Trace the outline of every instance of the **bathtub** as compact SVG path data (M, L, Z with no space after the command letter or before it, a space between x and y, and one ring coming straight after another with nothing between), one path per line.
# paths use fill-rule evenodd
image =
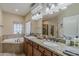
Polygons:
M10 39L5 39L0 43L10 43L15 44L19 44L24 42L24 39L22 38L12 38Z
M2 44L2 52L5 53L22 53L23 51L23 45L24 39L22 38L12 38L10 39L5 39L1 42Z

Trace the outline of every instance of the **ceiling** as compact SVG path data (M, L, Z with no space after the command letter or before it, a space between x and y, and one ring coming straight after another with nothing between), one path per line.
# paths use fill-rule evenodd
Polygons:
M0 3L0 9L2 9L2 11L8 12L14 14L24 16L31 10L31 7L32 3Z

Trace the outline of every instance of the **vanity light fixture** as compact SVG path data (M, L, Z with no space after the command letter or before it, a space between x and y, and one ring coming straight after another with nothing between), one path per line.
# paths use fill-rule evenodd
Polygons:
M59 12L60 10L64 10L67 9L68 6L71 5L72 3L47 3L47 4L43 4L43 5L42 4L39 4L36 8L32 10L32 18L33 20L39 20L40 19L43 18L44 15L53 14ZM44 9L43 7L45 7ZM44 12L43 10L45 10ZM43 11L43 12L42 11Z
M54 9L56 7L54 6L56 5L52 4L50 9Z
M46 9L46 14L49 14L49 10L50 11L48 7Z
M60 9L64 10L68 8L67 7L65 6Z
M42 18L43 17L42 14L42 8L43 8L42 4L40 4L30 12L32 12L32 19L34 20L38 20Z
M37 13L33 15L32 16L33 21L34 20L38 20L42 18L43 17L41 13Z

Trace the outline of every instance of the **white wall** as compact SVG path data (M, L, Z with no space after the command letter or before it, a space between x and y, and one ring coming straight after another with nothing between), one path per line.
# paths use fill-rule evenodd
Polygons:
M41 19L37 21L33 21L31 18L32 14L31 13L27 13L29 14L25 16L25 23L29 22L30 20L31 22L31 33L38 33L42 34L42 20ZM26 33L26 30L25 31Z
M2 34L2 27L3 29L2 22L2 10L0 10L0 37Z
M34 21L32 21L32 33L37 33L42 34L42 19Z
M16 15L4 12L3 13L2 17L3 15L3 34L13 34L13 23L16 22L24 23L24 18L21 16Z
M30 21L31 21L31 13L29 13L25 16L24 21L25 25L24 27L24 31L25 35L27 30L26 29L26 23Z
M0 25L2 25L2 10L0 10Z
M25 17L25 22L27 22L31 20L31 13L29 12Z
M26 23L25 24L25 34L28 35L31 33L31 22L30 21Z
M67 8L68 9L64 11L63 16L65 17L69 16L78 15L79 13L79 3L75 3L71 5Z
M2 24L2 10L0 10L0 54L2 51L2 43L1 45L2 37L2 27L3 29Z

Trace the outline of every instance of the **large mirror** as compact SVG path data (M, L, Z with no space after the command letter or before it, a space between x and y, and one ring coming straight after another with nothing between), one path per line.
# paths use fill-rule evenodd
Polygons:
M63 36L66 37L71 37L71 39L74 38L79 37L79 15L73 15L75 16L71 16L63 18Z

